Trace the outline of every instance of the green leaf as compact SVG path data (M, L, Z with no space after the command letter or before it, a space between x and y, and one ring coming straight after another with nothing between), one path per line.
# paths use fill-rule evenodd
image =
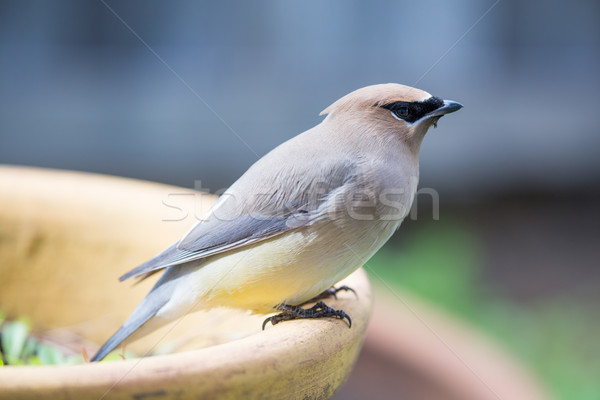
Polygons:
M41 344L38 348L37 354L39 358L42 365L52 365L63 364L64 360L64 357L60 351L54 347L46 344Z
M21 356L23 349L25 345L29 329L28 325L22 321L13 321L5 324L2 331L2 347L5 353L5 357L9 364L16 364Z
M32 337L28 337L26 341L21 354L21 358L25 360L29 359L31 357L35 354L38 345L39 345L38 341L34 338Z
M27 365L38 366L42 365L42 364L38 356L36 355L35 355L26 360Z

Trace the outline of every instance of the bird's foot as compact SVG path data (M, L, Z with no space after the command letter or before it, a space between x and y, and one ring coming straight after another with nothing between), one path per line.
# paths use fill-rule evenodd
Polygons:
M270 322L274 325L280 322L297 319L314 318L321 318L332 317L340 319L347 319L350 328L352 324L351 319L347 313L342 310L335 310L319 300L319 302L310 308L304 309L299 306L295 306L283 304L276 307L281 313L266 319L263 323L262 329L264 329L267 323Z
M357 299L358 296L355 290L345 285L337 287L331 287L315 297L301 304L302 305L315 302L324 299L332 297L337 299L337 293L341 291L349 291L353 293Z

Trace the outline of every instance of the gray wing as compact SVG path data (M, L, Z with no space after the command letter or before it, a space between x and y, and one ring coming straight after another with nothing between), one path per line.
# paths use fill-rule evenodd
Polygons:
M123 281L132 277L150 273L167 267L201 259L235 248L247 245L276 236L289 230L309 223L309 218L304 219L303 225L297 225L298 218L284 218L280 217L262 218L254 216L244 215L230 221L212 220L197 224L184 238L150 260L123 275L119 279ZM296 223L288 225L288 221Z
M161 269L194 261L199 261L207 257L274 237L290 230L309 225L321 217L328 201L334 193L354 178L354 164L329 160L318 166L306 162L299 170L297 162L292 168L284 162L271 169L272 173L256 176L256 171L262 166L256 164L229 189L211 210L209 218L196 224L181 240L150 260L120 277L121 281L136 276L144 275L142 279Z

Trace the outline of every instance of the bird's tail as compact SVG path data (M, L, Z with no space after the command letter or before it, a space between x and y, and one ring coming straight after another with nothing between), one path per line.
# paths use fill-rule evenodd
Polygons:
M91 362L100 361L127 339L135 333L137 337L141 337L144 333L148 333L169 321L161 321L157 318L153 321L149 321L165 303L153 304L148 301L143 301L126 322L111 336L91 359ZM143 327L151 329L139 329ZM151 327L146 325L153 325Z
M123 325L119 329L116 333L112 335L94 356L91 360L93 362L102 360L107 355L124 341L135 333L135 337L138 338L143 336L162 326L171 320L167 318L153 318L157 313L169 300L175 288L176 279L170 279L173 274L168 271L156 284L150 292L142 301Z
M144 324L147 320L154 315L149 315L146 320L140 320L135 323L129 324L125 324L115 333L110 337L98 351L89 361L94 362L101 361L105 357L113 350L117 347L128 337L132 334Z
M146 296L128 319L115 334L111 336L95 355L91 359L92 362L101 360L125 340L133 335L137 338L141 337L161 327L179 315L173 313L169 316L164 315L155 317L159 310L168 303L177 287L179 281L185 278L188 273L199 267L193 265L186 267L181 265L174 268L167 268L164 274L157 282L148 295Z

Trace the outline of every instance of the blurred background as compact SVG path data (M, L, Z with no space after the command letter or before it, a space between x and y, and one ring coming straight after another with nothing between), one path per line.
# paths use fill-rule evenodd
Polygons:
M421 152L421 187L434 189L440 196L439 219L434 216L431 195L418 196L418 211L368 265L375 284L379 279L429 300L491 337L534 371L559 399L597 399L600 392L600 343L598 242L600 238L600 133L597 125L600 60L600 2L589 0L574 2L530 0L409 2L405 1L268 1L238 2L74 1L0 1L0 163L89 171L168 183L191 188L201 186L214 192L228 186L256 160L278 144L319 123L321 109L352 90L374 83L397 82L416 86L440 97L460 101L466 108L440 121L440 129L429 131ZM360 366L338 398L359 398ZM384 391L370 393L372 398L396 398Z

